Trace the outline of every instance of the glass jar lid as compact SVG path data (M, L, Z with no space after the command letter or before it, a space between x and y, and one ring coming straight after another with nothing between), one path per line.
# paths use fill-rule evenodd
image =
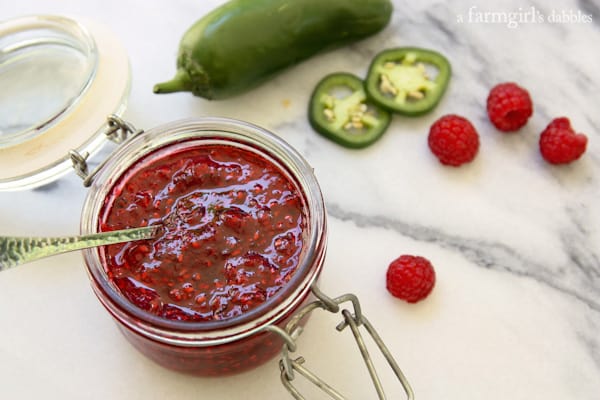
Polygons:
M60 16L30 16L0 22L0 86L4 92L0 99L0 190L28 189L46 184L69 172L71 165L69 151L73 149L81 153L94 153L105 141L103 133L107 114L121 114L124 110L130 82L129 64L126 51L114 34L99 24L89 21L82 24L72 19Z

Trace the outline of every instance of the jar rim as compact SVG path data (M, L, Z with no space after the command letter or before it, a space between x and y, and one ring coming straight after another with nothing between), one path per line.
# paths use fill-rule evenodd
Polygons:
M323 198L312 168L296 150L279 137L263 128L246 122L227 118L209 117L176 121L154 128L136 137L119 148L99 172L86 198L82 212L81 233L91 233L97 231L100 208L106 195L117 179L136 161L157 149L183 142L209 144L218 143L247 148L266 158L289 176L301 193L307 210L307 238L295 273L282 289L271 298L249 311L238 316L218 321L198 322L170 320L150 313L132 304L108 279L100 258L98 249L84 250L85 263L96 294L102 303L115 318L137 332L161 342L186 346L212 345L226 343L252 334L279 319L297 306L308 293L321 270L324 257L326 236L325 231L326 220Z

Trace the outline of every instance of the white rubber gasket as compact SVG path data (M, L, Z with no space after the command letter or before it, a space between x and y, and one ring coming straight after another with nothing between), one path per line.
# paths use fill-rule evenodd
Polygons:
M117 36L104 26L92 21L77 19L95 40L98 56L98 63L95 77L84 95L68 114L42 134L30 140L11 147L0 149L0 190L19 190L35 188L56 180L72 170L72 163L69 156L69 151L74 149L82 154L86 152L93 154L106 142L105 128L107 115L112 114L121 115L124 111L130 88L130 68L127 52Z

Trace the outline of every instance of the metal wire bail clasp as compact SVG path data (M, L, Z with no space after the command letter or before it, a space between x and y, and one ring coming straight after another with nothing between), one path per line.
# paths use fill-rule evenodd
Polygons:
M116 115L112 114L107 117L105 133L108 139L115 143L120 144L144 132L142 130L138 130L130 123ZM108 160L110 156L99 164L90 174L88 171L89 169L87 161L90 155L88 152L82 154L76 150L70 150L69 153L70 158L73 164L73 167L78 176L82 178L84 187L89 187L97 173Z
M289 356L293 353L297 350L296 340L302 331L301 321L306 315L319 308L334 313L341 313L344 319L335 327L339 332L343 331L346 327L350 327L377 393L380 400L386 399L382 385L359 328L363 326L375 343L399 380L409 400L414 400L414 395L411 387L392 355L373 327L363 314L357 297L353 294L345 294L333 299L328 297L313 284L312 290L317 300L302 307L286 325L284 329L271 325L267 329L280 335L284 341L280 363L281 377L282 383L296 400L302 400L306 399L293 384L296 371L332 398L338 400L347 400L344 396L304 366L305 360L302 356L293 359ZM353 309L353 313L347 309L340 309L340 304L350 301Z

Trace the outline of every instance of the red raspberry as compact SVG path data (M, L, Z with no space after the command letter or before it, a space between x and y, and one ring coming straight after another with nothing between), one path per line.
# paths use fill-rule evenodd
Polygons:
M553 119L551 122L541 134L539 142L540 151L544 159L550 163L555 164L562 164L569 163L579 158L585 152L587 144L587 137L583 134L577 134L572 128L569 119L565 117Z
M527 121L533 112L533 105L528 91L514 83L509 82L496 85L490 92L487 99L487 111L490 120L497 129L504 132L516 131L526 124Z
M435 272L431 263L426 259L420 256L402 255L391 263L388 268L386 276L386 286L388 291L394 296L410 303L415 303L427 297L434 287L435 281Z
M477 132L471 123L466 119L460 116L451 114L444 116L439 119L431 126L428 139L429 148L442 164L456 166L472 161L478 152L479 144L479 137Z

